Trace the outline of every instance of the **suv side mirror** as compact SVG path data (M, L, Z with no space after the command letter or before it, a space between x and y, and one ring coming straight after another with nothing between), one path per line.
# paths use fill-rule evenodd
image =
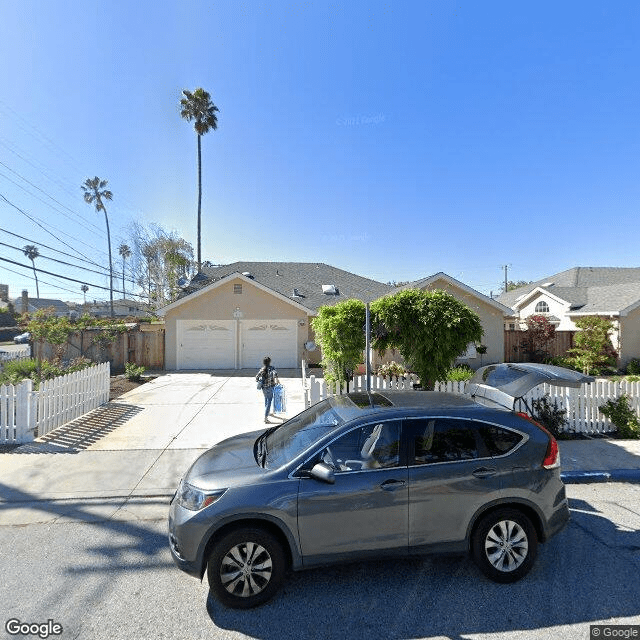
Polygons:
M310 477L323 482L330 484L335 484L335 474L333 468L322 462L320 462L315 464L312 468L309 473Z

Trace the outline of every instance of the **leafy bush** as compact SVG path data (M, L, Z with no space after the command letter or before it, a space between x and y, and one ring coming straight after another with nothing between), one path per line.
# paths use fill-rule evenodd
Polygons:
M134 363L129 362L125 364L125 377L130 381L137 382L141 381L141 377L145 370L145 366L138 366Z
M462 364L448 370L446 376L446 380L455 381L467 381L473 376L474 372L467 364Z
M599 407L600 412L610 419L613 424L618 428L618 433L622 438L631 439L640 439L640 422L634 411L629 404L629 396L623 395L616 399L608 401Z
M406 370L404 366L394 361L383 364L379 366L377 371L377 375L383 377L401 377L406 374Z
M7 384L16 385L25 379L32 378L37 373L38 363L35 359L26 359L22 360L15 360L5 363L0 374L0 384Z
M532 402L532 417L549 431L555 438L563 437L563 431L567 423L565 409L561 409L554 403L550 401L548 397L545 396Z
M630 375L640 375L640 360L635 358L627 363L626 369L626 373Z
M38 361L34 359L18 360L6 363L0 376L0 384L9 384L16 385L26 379L33 380L35 388L39 387L40 382L85 369L93 365L89 359L80 357L73 360L66 366L61 365L47 361Z

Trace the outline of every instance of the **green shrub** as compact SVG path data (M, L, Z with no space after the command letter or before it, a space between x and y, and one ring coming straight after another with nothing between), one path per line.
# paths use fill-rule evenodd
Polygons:
M599 407L600 412L610 419L613 424L617 427L619 436L626 439L640 439L640 422L634 411L629 404L629 396L623 395L616 399L608 401Z
M141 381L141 377L145 370L145 366L138 366L134 363L129 362L125 364L125 377L130 381L137 382Z
M467 364L462 364L448 370L446 376L446 380L453 381L467 381L473 376L474 372Z
M26 359L22 360L15 360L5 363L0 374L0 384L6 384L17 385L23 380L33 378L38 369L38 362L34 359Z
M626 370L627 375L640 375L640 359L634 358L627 363Z
M567 425L566 414L566 410L560 408L554 403L550 401L548 397L545 396L532 402L532 417L549 431L556 438L563 436L564 427Z
M404 366L394 361L380 365L377 371L377 375L383 377L401 377L406 374L406 370Z

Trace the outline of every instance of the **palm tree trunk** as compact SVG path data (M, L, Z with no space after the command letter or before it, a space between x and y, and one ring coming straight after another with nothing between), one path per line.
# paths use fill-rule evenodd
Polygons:
M199 133L197 138L198 166L198 207L197 230L197 272L200 272L201 264L201 199L202 195L201 172L201 136Z
M107 212L103 205L107 230L108 240L109 267L110 269L110 314L112 318L114 317L113 294L113 274L112 257L109 225Z
M35 263L33 259L32 262L32 263L35 281L36 285L36 291L38 300L39 298L39 288L36 270L35 267Z
M126 297L125 288L125 259L123 255L123 273L122 273L123 299L127 298Z

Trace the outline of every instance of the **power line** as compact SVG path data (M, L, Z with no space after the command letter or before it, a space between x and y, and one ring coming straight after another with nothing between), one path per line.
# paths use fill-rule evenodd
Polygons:
M47 256L43 254L39 254L38 257L42 258L61 264L105 276L110 276L109 271L99 271L71 263ZM0 245L22 252L25 252L22 248L7 244L0 241ZM123 274L120 272L114 272L113 276L121 280ZM132 284L136 284L135 280L127 278L125 273L125 281Z
M103 238L106 237L106 233L96 225L88 221L75 211L66 206L41 188L36 185L0 160L0 165L1 165L31 186L45 195L57 204L76 216L84 225L88 225L96 229L95 234ZM18 186L37 199L44 204L76 223L78 221L71 219L68 215L44 201L32 194L22 187L13 182Z
M14 208L58 241L88 261L92 262L89 258L80 252L72 246L54 234L46 228L35 218L28 214L19 207L7 199L4 195L0 193L0 197L8 204ZM96 251L98 250L93 247L89 247ZM99 267L97 263L92 263Z

